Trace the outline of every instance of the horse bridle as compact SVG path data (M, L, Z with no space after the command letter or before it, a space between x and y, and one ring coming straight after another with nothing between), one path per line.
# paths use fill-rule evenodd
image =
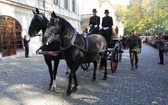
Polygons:
M68 49L73 46L85 52L87 51L87 49L83 49L83 48L79 46L74 43L78 34L76 31L75 31L70 41L69 40L69 44L65 47L61 46L61 51L64 51ZM50 17L52 18L50 19L54 19L54 24L56 21L60 23L60 22L59 18ZM54 34L50 32L46 31L46 33L51 34L52 37ZM61 32L57 32L59 33ZM59 35L60 34L58 34L58 35Z
M43 18L41 14L34 14L34 15L39 17L38 18L41 22L43 19ZM35 30L35 31L37 34L36 29L40 28L39 27L38 24L37 27L30 26L29 28Z

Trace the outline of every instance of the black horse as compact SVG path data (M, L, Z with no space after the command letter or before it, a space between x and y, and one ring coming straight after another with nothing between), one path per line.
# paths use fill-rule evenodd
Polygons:
M41 13L40 13L38 9L36 7L36 12L34 11L33 10L34 16L29 27L28 34L31 36L29 37L33 37L37 35L40 30L42 30L42 36L43 34L42 39L43 39L44 33L46 29L48 22L49 22L47 18ZM44 58L49 70L50 77L50 81L49 88L51 90L56 90L56 80L57 70L60 58L62 58L60 53L58 56L46 55L44 53ZM43 51L56 51L60 50L60 42L59 42L56 40L52 40L50 44L46 45L44 43L39 49L39 50L41 49ZM54 68L52 66L52 59L54 62ZM44 42L43 40L41 41ZM53 37L52 39L54 39ZM51 69L53 68L53 70Z
M67 95L70 95L72 92L77 91L78 81L77 82L76 72L79 67L82 63L88 63L92 62L94 63L93 82L96 78L97 61L96 60L100 53L103 55L107 49L107 45L106 41L103 36L97 34L93 34L86 37L86 38L81 35L77 34L77 33L70 23L64 19L58 16L56 16L55 12L52 12L50 22L49 22L46 30L44 36L46 43L50 40L51 36L54 35L58 35L60 36L61 44L61 48L67 64L71 71L70 70L69 79L69 83L67 91ZM102 79L106 80L107 78L107 64L106 57L102 57L103 62L104 61L105 69L104 78ZM72 89L72 79L74 79L74 86Z

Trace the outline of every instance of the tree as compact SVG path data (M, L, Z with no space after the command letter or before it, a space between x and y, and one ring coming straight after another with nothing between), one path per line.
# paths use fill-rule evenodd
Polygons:
M115 13L114 13L117 19L117 21L122 22L124 24L126 22L125 18L126 14L124 14L128 11L127 10L126 6L119 4L115 5L113 5L114 9L115 9Z
M125 34L127 34L132 31L130 30L136 29L138 33L142 35L143 34L144 36L146 32L150 33L154 33L156 34L166 32L168 32L168 12L167 14L168 8L168 1L166 0L130 0L129 6L128 4L127 7L126 7L122 5L115 5L114 8L116 10L115 12L115 16L116 16L118 21L121 21L124 25Z

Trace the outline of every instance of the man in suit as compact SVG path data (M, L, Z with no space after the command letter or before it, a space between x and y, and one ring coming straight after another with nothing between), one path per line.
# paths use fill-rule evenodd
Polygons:
M25 49L25 57L28 58L29 56L29 44L30 38L28 41L27 39L27 35L25 35L23 40Z
M109 43L111 40L112 33L113 19L110 15L109 17L109 12L110 11L106 10L105 10L104 14L105 12L105 17L103 17L102 24L102 29L101 30L102 34L106 40L108 44L109 44Z
M97 34L99 32L100 18L100 17L95 14L97 14L97 10L96 9L92 9L94 10L91 12L93 12L93 16L91 17L90 18L89 24L90 28L89 32L91 33L89 34Z

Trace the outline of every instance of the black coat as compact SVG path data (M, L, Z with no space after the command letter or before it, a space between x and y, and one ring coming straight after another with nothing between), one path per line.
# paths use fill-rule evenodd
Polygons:
M30 45L28 44L30 40L28 40L25 38L23 39L24 43L24 46L27 47Z
M91 30L93 34L94 34L98 33L99 29L100 21L100 17L98 16L94 16L90 17L89 25L90 27L89 33ZM97 28L94 27L94 25L97 25ZM93 29L94 29L94 30L93 31Z
M107 27L111 28L113 25L113 21L112 17L108 16L104 16L106 17L103 17L102 23L102 27Z
M106 17L103 17L102 24L101 34L106 40L108 44L111 40L112 31L113 21L112 17L108 16L104 16ZM102 29L105 27L109 27L108 28L107 30Z
M90 17L89 27L91 24L93 26L94 25L98 25L99 27L100 23L100 17L98 16L94 16Z

